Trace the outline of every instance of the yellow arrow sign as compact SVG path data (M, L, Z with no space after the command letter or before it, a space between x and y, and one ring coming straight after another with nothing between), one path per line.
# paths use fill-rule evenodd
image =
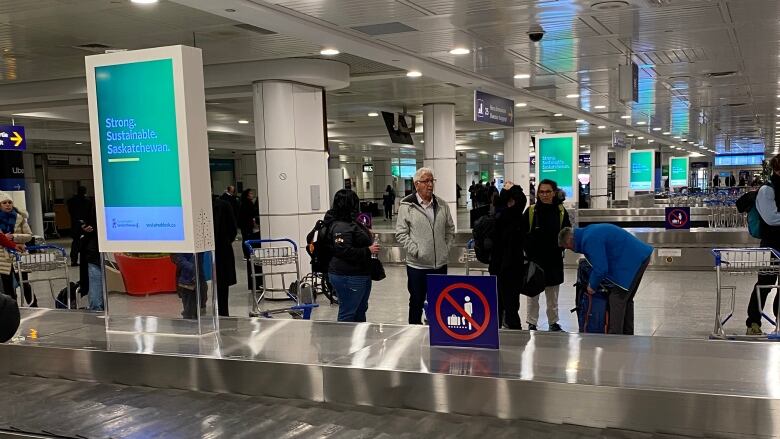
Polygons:
M17 132L14 131L12 137L11 135L10 140L14 142L14 146L18 148L23 140L22 136Z

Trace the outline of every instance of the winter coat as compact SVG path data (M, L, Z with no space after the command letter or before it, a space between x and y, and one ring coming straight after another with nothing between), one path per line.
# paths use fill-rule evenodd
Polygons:
M447 265L449 257L449 251L454 241L455 228L454 223L449 207L445 201L434 195L433 203L434 215L434 223L430 221L417 199L417 194L413 193L402 200L400 204L396 226L396 240L406 249L406 264L415 268L428 269L437 269Z
M233 246L237 233L237 229L232 206L228 202L216 197L213 201L213 213L215 248L215 262L216 278L218 283L224 285L234 285L237 283L235 261Z
M558 234L563 227L572 227L567 210L563 209L563 221L561 225L561 212L562 204L558 203L549 204L537 203L527 209L523 216L523 228L528 232L525 243L525 247L528 258L538 264L544 271L547 286L556 286L562 284L564 279L563 251L558 245ZM534 211L533 219L530 218L531 207ZM529 224L530 220L534 224Z
M527 229L523 227L523 210L525 203L504 209L496 213L496 220L489 269L490 274L498 276L501 283L516 291L522 286L524 258L523 251L526 237Z
M364 226L355 221L333 220L328 229L328 244L331 250L331 258L328 269L329 274L349 276L370 276L371 272L370 262L371 256L369 248L373 243L372 233ZM326 215L327 224L329 215Z
M13 233L14 237L13 240L17 243L28 243L32 238L32 232L27 221L28 213L15 208L17 215ZM14 258L8 250L3 249L0 253L0 274L4 274L7 275L11 273Z
M635 276L644 263L653 254L653 248L620 227L610 224L595 224L582 228L574 229L574 251L585 255L593 268L590 275L589 284L592 289L597 290L602 281L606 279L626 290L630 288Z

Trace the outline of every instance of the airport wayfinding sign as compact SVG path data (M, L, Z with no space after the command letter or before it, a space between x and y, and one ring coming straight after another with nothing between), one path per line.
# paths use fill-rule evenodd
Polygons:
M14 125L6 125L4 126L0 126L0 150L22 151L26 150L26 138L24 126Z
M192 177L209 175L209 169L201 50L189 47L172 46L168 47L114 53L87 57L86 63L96 202L98 213L98 234L102 251L194 253L213 249L213 231L211 216L210 182L208 178Z
M491 123L510 127L514 127L514 101L512 100L493 95L478 90L474 92L474 121Z
M579 183L577 179L579 162L578 149L578 137L576 133L565 133L561 134L541 134L536 136L535 163L535 171L537 183L545 179L549 179L555 181L560 189L566 193L566 202L576 204L578 200L579 190Z
M654 191L655 161L655 151L651 150L630 150L629 165L630 172L629 185L629 189L633 191Z
M472 276L428 275L427 280L428 291L427 300L427 313L431 346L446 346L499 349L498 330L497 285L495 276Z

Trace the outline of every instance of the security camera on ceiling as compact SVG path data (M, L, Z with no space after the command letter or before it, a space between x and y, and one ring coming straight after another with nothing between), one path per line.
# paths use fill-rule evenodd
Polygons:
M544 36L545 31L541 25L537 24L532 24L529 29L527 33L529 38L532 42L537 42L541 41Z

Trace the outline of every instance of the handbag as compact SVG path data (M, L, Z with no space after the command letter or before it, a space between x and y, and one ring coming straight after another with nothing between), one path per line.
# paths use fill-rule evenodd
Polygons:
M522 285L520 290L521 294L530 297L536 297L544 291L546 286L546 279L544 269L538 264L530 260L524 252L524 259Z
M381 262L378 258L370 258L370 273L372 281L380 281L386 278L385 270Z

